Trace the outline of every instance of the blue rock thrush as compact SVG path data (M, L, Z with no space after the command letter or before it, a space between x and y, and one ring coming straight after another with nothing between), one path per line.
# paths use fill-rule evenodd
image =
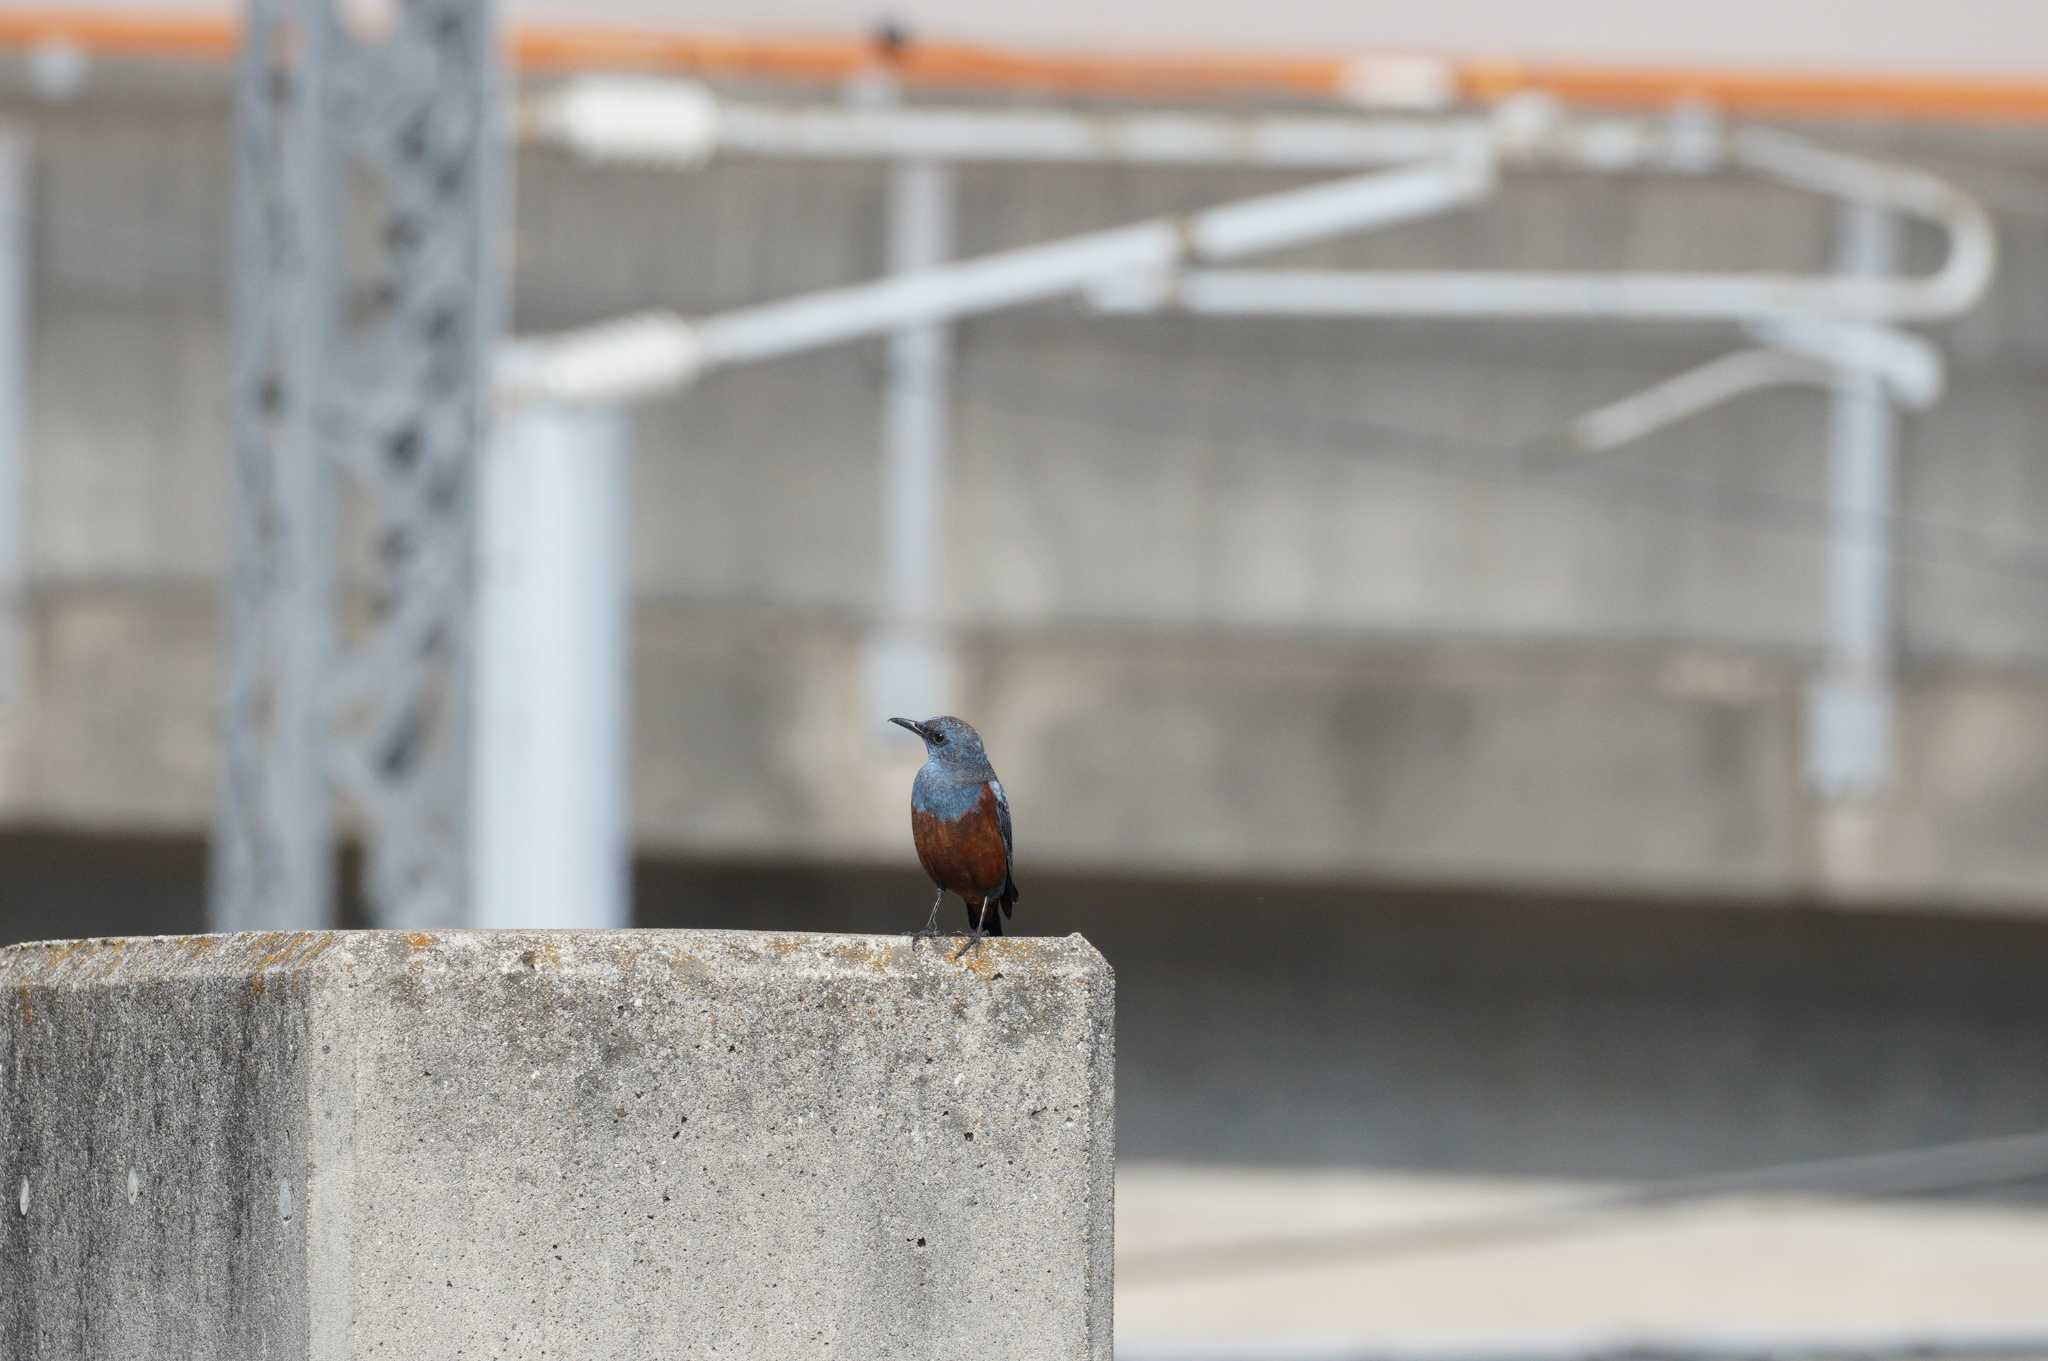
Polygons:
M961 896L967 907L969 947L987 935L1003 936L1003 924L1019 895L1012 876L1012 828L1008 799L986 756L981 737L972 726L957 717L941 716L919 722L899 717L888 720L918 735L925 742L927 759L914 781L911 801L913 838L920 862L939 890L926 926L917 935L934 935L940 905L948 892Z

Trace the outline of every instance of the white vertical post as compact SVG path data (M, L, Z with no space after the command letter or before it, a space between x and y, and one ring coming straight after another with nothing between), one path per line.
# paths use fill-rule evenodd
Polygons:
M609 927L630 925L627 745L630 587L627 550L630 417L621 407L530 402L505 408L480 472L475 758L470 795L476 881L471 896L475 925L488 927Z
M1893 549L1890 523L1893 516L1897 433L1895 414L1881 376L1869 369L1849 369L1837 376L1830 421L1829 500L1831 511L1825 582L1827 659L1808 696L1807 774L1814 791L1830 799L1852 799L1879 794L1892 778L1894 764L1893 619ZM1846 274L1868 276L1892 273L1899 253L1899 222L1892 213L1874 205L1853 202L1842 209L1837 267Z
M944 468L947 436L947 386L949 327L942 322L906 327L891 336L884 424L882 507L884 567L881 586L881 622L867 646L866 677L869 707L878 715L929 716L949 709L954 689L953 661L939 618L945 603L939 584L943 563ZM889 268L897 274L945 263L953 253L954 203L952 170L934 161L912 161L891 167Z
M29 251L29 195L30 143L26 134L0 125L0 723L23 701L26 683L26 544L25 489L28 298L30 286Z

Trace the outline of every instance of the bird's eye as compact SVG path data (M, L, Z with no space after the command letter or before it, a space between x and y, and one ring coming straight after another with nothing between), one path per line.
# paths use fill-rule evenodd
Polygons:
M932 737L932 741L933 745L944 745L947 739L944 733L935 731Z

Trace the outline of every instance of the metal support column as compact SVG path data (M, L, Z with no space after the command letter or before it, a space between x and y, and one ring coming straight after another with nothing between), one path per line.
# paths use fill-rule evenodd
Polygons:
M339 788L364 835L370 908L381 925L427 925L460 921L468 876L465 805L474 456L483 426L483 381L499 323L487 231L497 214L500 148L498 55L487 0L406 0L378 34L350 32L333 0L250 0L238 81L238 162L233 417L233 541L225 624L224 770L213 871L212 918L223 929L317 927L331 914L332 790ZM336 528L344 517L368 539L362 559L339 563Z
M956 669L940 616L947 605L938 586L942 576L944 545L943 515L946 447L949 327L944 322L923 322L899 330L890 337L882 470L883 568L880 624L868 643L866 660L867 706L877 714L929 715L948 711L953 699ZM954 198L951 168L932 161L897 164L891 171L890 269L897 274L944 264L953 252Z
M476 876L472 892L473 924L491 927L610 927L630 925L627 744L629 644L628 497L631 416L621 407L528 401L504 411L481 477L475 765L470 791Z
M1898 421L1882 375L1871 368L1852 368L1838 373L1831 409L1828 483L1832 530L1827 549L1825 591L1827 658L1808 694L1806 769L1810 786L1825 799L1850 800L1877 795L1891 782L1894 765L1893 617L1894 577L1892 531ZM1841 210L1838 267L1849 276L1882 276L1897 268L1900 230L1896 215L1873 204L1849 204Z
M237 87L230 558L223 625L225 683L220 800L211 867L211 925L220 930L315 928L329 920L331 873L321 694L332 643L330 458L317 409L332 363L339 274L337 241L340 156L332 113L333 15L317 3L301 14L285 0L253 0L247 8Z

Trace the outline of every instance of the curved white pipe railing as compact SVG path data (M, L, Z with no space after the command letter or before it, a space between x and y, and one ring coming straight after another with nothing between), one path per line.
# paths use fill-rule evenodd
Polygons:
M1825 149L1773 129L1725 129L1708 114L1649 119L1574 119L1546 103L1508 104L1490 114L1440 120L1054 112L889 107L789 109L724 100L689 82L594 78L569 82L528 107L525 134L592 156L694 166L719 149L768 155L1307 166L1396 163L1402 168L1260 197L1175 220L1151 221L692 321L659 312L510 347L503 370L509 386L578 402L642 394L691 379L704 368L743 363L1079 292L1101 311L1134 312L1171 308L1198 314L1765 322L1790 317L1874 326L1948 320L1981 299L1996 267L1996 239L1989 213L1961 190L1921 170ZM1690 174L1731 168L1804 190L1885 208L1932 224L1949 239L1941 266L1926 275L1878 277L1781 273L1250 270L1186 269L1189 260L1232 259L1447 209L1487 194L1500 161Z
M1940 387L1938 360L1931 388L1920 355L1901 362L1883 357L1875 348L1852 359L1771 347L1759 347L1727 354L1576 418L1569 429L1573 443L1590 452L1615 449L1751 392L1786 386L1831 388L1841 382L1845 371L1875 370L1895 400L1914 409L1924 409L1938 396ZM1916 341L1902 333L1890 333L1890 339Z

